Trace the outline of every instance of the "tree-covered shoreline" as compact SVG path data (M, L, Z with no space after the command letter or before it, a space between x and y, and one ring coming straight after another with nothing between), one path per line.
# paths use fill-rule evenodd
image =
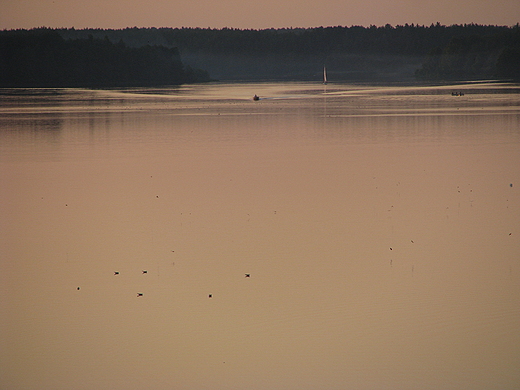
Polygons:
M0 34L0 87L116 87L170 85L209 80L209 76L204 72L187 67L182 63L178 49L155 45L146 45L139 47L129 47L121 40L117 43L113 43L106 37L102 39L90 35L86 38L64 39L57 31L48 29L7 32Z
M418 79L426 80L483 79L492 78L519 79L520 26L501 26L470 24L445 26L437 23L429 26L409 24L395 26L341 26L306 28L291 28L258 30L195 28L129 28L118 30L85 30L63 29L59 32L65 37L78 37L90 34L101 36L107 34L113 40L122 39L130 45L157 44L178 48L183 60L192 66L206 69L214 77L227 80L262 79L281 79L310 80L319 78L322 66L326 65L333 79L350 80L390 80L394 81Z
M429 26L416 25L368 27L363 26L271 29L257 30L197 28L147 28L103 29L53 29L13 30L0 32L0 42L4 42L6 37L57 33L63 41L61 46L81 46L95 43L100 51L104 53L98 62L103 63L102 58L113 58L110 66L89 81L104 84L114 83L131 85L172 84L209 80L209 76L217 80L319 80L322 67L327 66L331 80L354 81L387 81L497 79L520 79L520 26L495 26L471 24L446 26L437 23ZM72 56L69 49L62 52L63 57L71 57L84 66L89 63L89 56ZM35 58L49 60L49 54L35 48ZM54 59L64 69L70 68L65 59L59 59L59 52ZM72 83L73 78L68 70L64 72ZM0 64L5 70L5 60L0 57Z

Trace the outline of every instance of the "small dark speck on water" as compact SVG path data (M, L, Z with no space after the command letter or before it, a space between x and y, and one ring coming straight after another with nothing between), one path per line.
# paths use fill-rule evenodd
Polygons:
M77 287L77 290L80 290L80 287Z
M513 187L513 184L511 182L509 186L512 187Z
M393 250L393 248L391 247L388 249Z
M149 272L147 270L143 270L142 272L143 274L147 274Z
M212 298L212 294L210 294L209 293L208 298Z

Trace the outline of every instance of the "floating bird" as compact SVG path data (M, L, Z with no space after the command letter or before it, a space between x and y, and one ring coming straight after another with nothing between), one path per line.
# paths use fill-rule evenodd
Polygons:
M143 295L143 293L139 293L138 291L137 296L138 297L142 297Z
M142 272L143 274L147 274L149 272L147 270L143 270Z
M80 287L77 287L77 290L80 290Z
M121 273L119 271L115 271L114 274L114 275L118 275Z
M212 294L210 294L209 293L208 298L212 298Z
M245 276L245 278L250 278L251 275L248 273L246 273Z
M393 248L391 247L388 249L393 250Z

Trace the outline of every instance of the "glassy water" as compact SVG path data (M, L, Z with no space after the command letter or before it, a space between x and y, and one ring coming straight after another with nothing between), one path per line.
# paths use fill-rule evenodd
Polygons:
M216 84L171 88L111 90L0 90L0 319L0 389L174 389L178 390L453 389L519 389L520 377L520 85L486 83L445 86L378 86L296 83Z

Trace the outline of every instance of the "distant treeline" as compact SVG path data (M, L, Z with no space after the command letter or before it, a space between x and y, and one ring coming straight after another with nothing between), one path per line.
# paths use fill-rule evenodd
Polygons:
M137 49L161 51L169 48L182 57L182 63L188 65L193 69L205 69L214 78L224 80L268 79L289 80L320 80L323 66L327 67L330 80L412 80L416 78L433 80L474 79L496 78L507 79L520 79L520 24L512 27L470 24L445 26L438 23L427 26L409 24L396 26L386 25L381 27L369 26L270 29L258 30L195 28L129 28L117 30L97 29L62 29L52 30L70 44L94 38L114 47L122 47L127 53Z
M453 36L445 45L431 49L420 69L416 70L416 77L424 79L439 79L443 80L464 79L478 79L491 78L520 80L520 30L518 25L511 29L495 32L491 34L478 34Z
M394 26L388 24L381 27L369 26L269 29L257 30L194 28L128 28L120 30L85 30L63 29L58 31L66 38L83 37L88 34L101 37L107 36L114 41L121 39L131 46L137 47L147 44L157 44L178 48L184 61L190 65L208 70L212 76L221 79L319 79L323 65L327 66L331 79L354 80L396 80L417 78L435 80L499 78L506 79L520 79L520 24L511 27L471 24L445 26L438 23L428 26L409 24Z
M99 39L90 34L85 38L65 39L56 31L47 29L6 31L0 33L0 87L89 87L166 85L209 80L207 73L184 66L181 60L178 49L155 45L146 45L139 47L129 47L121 40L117 43L113 43L107 38Z

